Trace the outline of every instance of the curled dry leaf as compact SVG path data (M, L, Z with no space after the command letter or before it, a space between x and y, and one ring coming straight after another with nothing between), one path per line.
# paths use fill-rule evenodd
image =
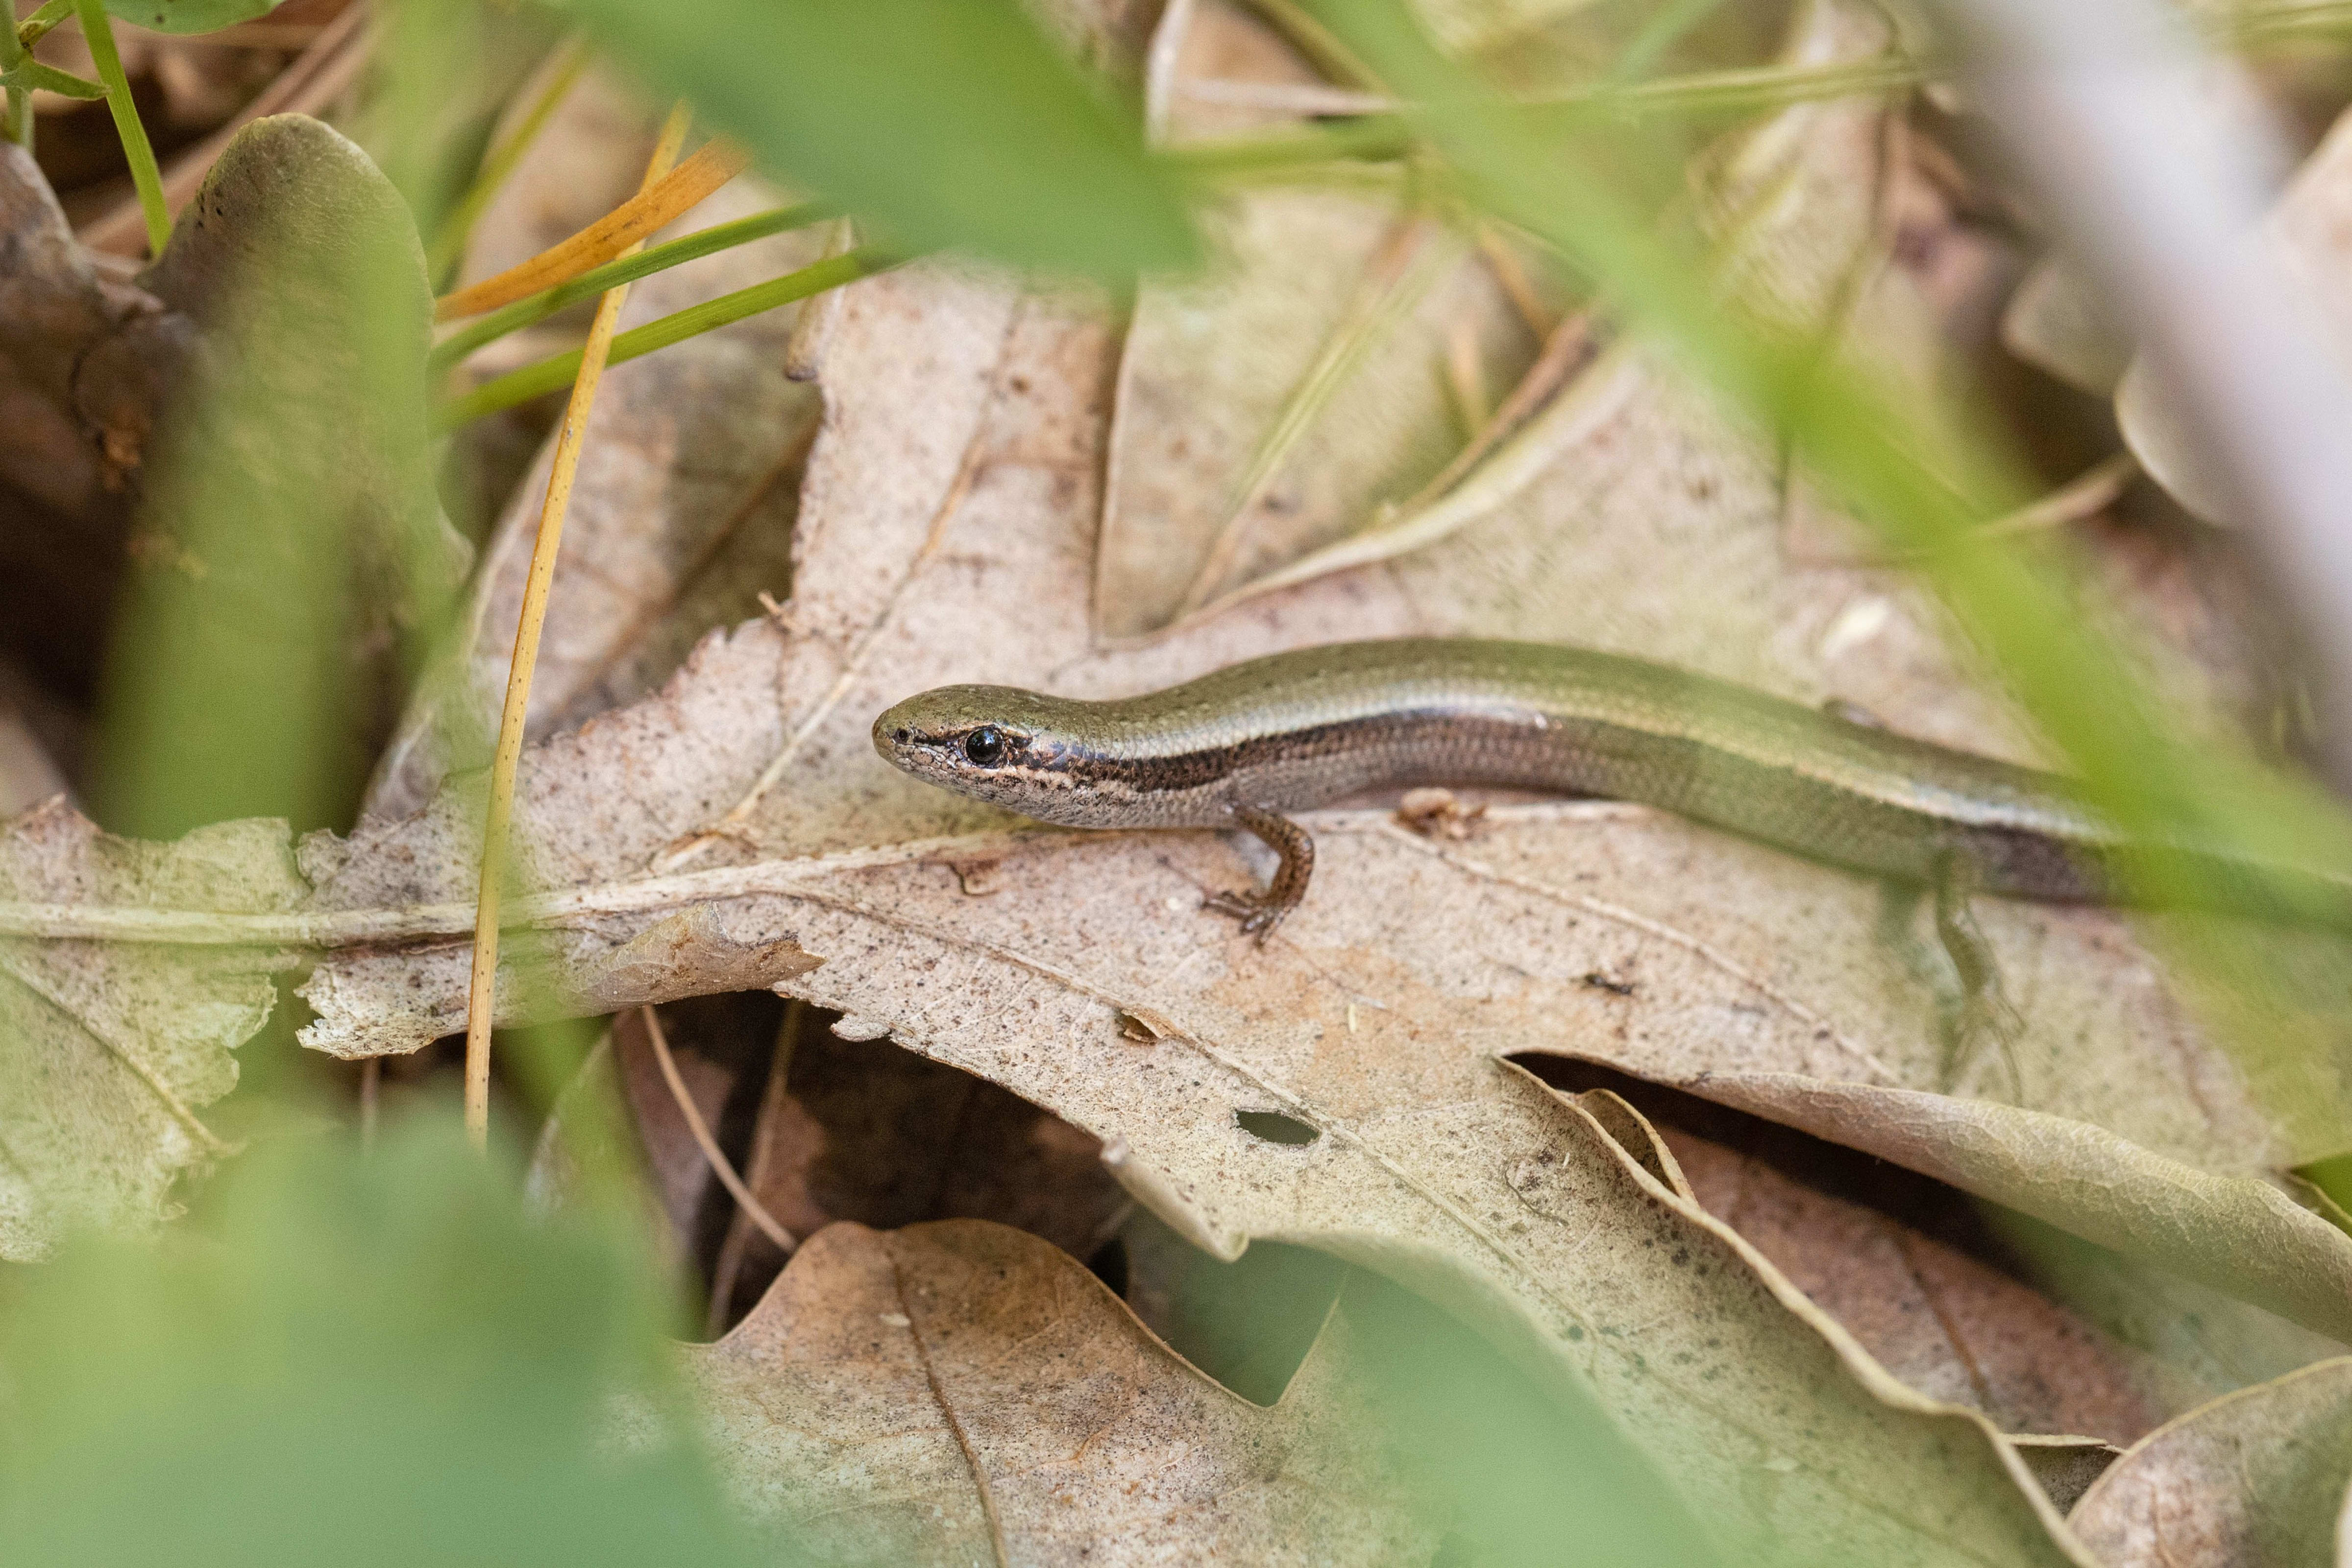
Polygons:
M2324 1568L2339 1563L2338 1521L2352 1475L2352 1357L2322 1362L2274 1381L2220 1398L2151 1434L2125 1454L2085 1494L2070 1517L2082 1540L2111 1568Z
M2086 1433L2128 1443L2158 1421L2343 1351L2342 1343L2154 1265L2135 1261L1931 1176L1892 1166L1868 1151L1820 1139L1794 1126L1587 1063L1533 1055L1519 1060L1556 1086L1612 1085L1654 1116L1693 1177L1697 1199L1747 1237L1911 1386L1976 1406L2017 1436ZM2088 1456L2025 1455L2047 1482L2053 1463L2086 1485Z
M1436 1533L1384 1465L1377 1427L1351 1388L1345 1311L1335 1311L1277 1405L1254 1406L1177 1358L1076 1261L1036 1237L978 1220L950 1220L886 1233L843 1222L804 1244L754 1312L719 1343L682 1352L721 1469L746 1511L800 1562L945 1564L1046 1562L1123 1563L1230 1560L1273 1563L1412 1563L1430 1559Z
M2263 225L2261 242L2271 247L2319 317L2314 327L2326 336L2347 372L2352 374L2352 112L2346 112L2298 170ZM2228 522L2233 499L2227 481L2216 468L2200 435L2163 384L2159 369L2144 355L2135 358L2116 392L2116 413L2126 444L2147 471L2182 505L2210 521Z
M30 153L12 143L0 143L0 412L10 435L0 446L0 501L8 519L0 528L0 632L14 655L58 691L87 692L93 684L130 528L131 489L169 389L188 357L193 325L142 289L101 280L74 240L54 194Z
M1904 1203L1888 1201L1901 1176L1878 1166L1868 1176L1839 1167L1870 1165L1845 1149L1769 1128L1777 1137L1740 1136L1770 1125L1717 1112L1725 1127L1665 1123L1659 1129L1696 1201L1749 1241L1908 1387L1979 1411L2007 1432L2051 1438L2072 1434L2097 1448L2133 1440L2168 1413L2145 1396L2128 1356L2095 1328L2001 1269L1999 1249L1969 1245L1985 1239L1965 1197L1913 1177ZM2090 1463L2085 1453L2060 1462L2060 1450L2045 1448L2030 1456L2063 1482ZM1739 1143L1720 1142L1707 1133L1727 1134Z
M2113 397L2130 362L2133 349L2122 331L2107 319L2090 281L2075 267L2053 256L2036 265L2018 286L2002 315L1999 328L2002 345L2019 359L2085 392L2101 397Z
M2160 1266L2340 1341L2352 1343L2352 1243L2336 1223L2299 1203L2295 1195L2251 1174L2218 1175L2164 1157L2087 1122L2000 1103L1878 1085L1825 1082L1797 1074L1711 1070L1670 1082L1680 1089L1874 1155L2052 1224L2134 1260Z

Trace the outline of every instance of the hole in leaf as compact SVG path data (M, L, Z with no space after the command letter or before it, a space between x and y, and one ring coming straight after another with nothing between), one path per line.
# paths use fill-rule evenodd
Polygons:
M1301 1146L1314 1143L1321 1136L1319 1129L1299 1120L1276 1112L1239 1110L1235 1112L1235 1122L1243 1131L1262 1141L1287 1146Z

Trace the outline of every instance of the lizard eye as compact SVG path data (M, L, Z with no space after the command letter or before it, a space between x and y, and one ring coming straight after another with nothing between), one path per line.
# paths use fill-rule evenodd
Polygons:
M963 750L968 759L976 766L986 768L995 766L1003 760L1006 751L1006 741L1003 732L992 727L982 727L973 730L964 738Z

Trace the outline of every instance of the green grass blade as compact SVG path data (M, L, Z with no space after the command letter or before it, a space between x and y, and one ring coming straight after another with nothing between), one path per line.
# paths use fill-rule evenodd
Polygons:
M803 299L898 264L903 259L868 246L646 324L615 337L607 363L617 364L784 304ZM574 350L506 374L443 406L436 422L446 429L569 386L583 359Z

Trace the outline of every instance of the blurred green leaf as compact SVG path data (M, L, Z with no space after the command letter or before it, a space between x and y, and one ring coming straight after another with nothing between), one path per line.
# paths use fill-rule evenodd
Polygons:
M212 32L268 14L280 0L104 0L108 13L118 19L153 31L177 35L197 35Z
M397 1128L372 1158L332 1145L272 1149L238 1166L211 1193L197 1232L173 1232L158 1249L93 1238L68 1246L54 1264L0 1279L0 1534L11 1564L394 1565L687 1563L710 1568L748 1562L697 1455L676 1447L615 1444L615 1410L663 1411L671 1396L661 1338L664 1313L642 1256L618 1222L574 1216L532 1224L511 1198L509 1175L468 1154L449 1114Z
M539 7L484 3L480 0L377 0L369 90L358 110L337 123L362 146L407 203L419 235L436 238L478 170L508 101L559 43L554 18Z
M1696 1568L1722 1562L1682 1499L1594 1400L1547 1400L1543 1388L1465 1324L1394 1282L1309 1249L1260 1239L1230 1264L1192 1248L1144 1209L1123 1230L1142 1292L1155 1303L1154 1326L1180 1354L1248 1399L1269 1406L1282 1396L1337 1299L1344 1307L1368 1395L1401 1475L1439 1508L1449 1523L1436 1560L1443 1563L1579 1565L1626 1563Z
M1190 266L1198 250L1173 172L1145 152L1139 129L1061 56L1011 0L717 0L691 6L619 0L575 0L576 14L652 85L688 98L714 126L743 141L765 169L877 221L907 248L964 247L1007 262L1105 277Z
M217 162L147 280L153 293L194 322L203 344L152 455L108 675L98 804L110 827L143 837L171 838L199 823L248 816L284 816L299 829L346 825L418 652L455 588L463 550L438 515L425 417L424 366L431 304L417 239L400 195L357 147L319 120L280 115L247 126Z

